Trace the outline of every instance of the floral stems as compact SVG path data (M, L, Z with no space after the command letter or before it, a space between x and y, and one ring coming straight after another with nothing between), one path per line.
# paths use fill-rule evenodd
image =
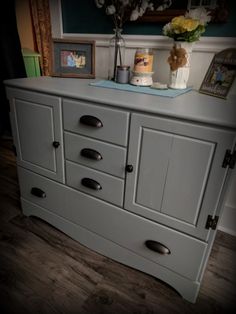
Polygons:
M115 82L116 77L116 73L117 67L118 58L119 58L119 62L121 66L123 65L121 53L121 49L119 43L119 39L117 35L115 41L115 45L114 62L114 68L112 81L113 79Z
M113 76L112 80L116 81L115 80L116 74L117 63L118 47L118 43L117 43L118 41L116 36L115 41L115 46L114 61L114 69Z

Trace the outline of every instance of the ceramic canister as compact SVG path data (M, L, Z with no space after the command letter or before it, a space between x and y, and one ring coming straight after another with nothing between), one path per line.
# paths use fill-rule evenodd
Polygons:
M116 82L119 83L124 84L129 83L130 73L130 67L128 66L117 66Z

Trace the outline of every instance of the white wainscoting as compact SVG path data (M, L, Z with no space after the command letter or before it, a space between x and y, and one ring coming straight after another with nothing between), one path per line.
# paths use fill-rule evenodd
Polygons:
M125 63L132 67L136 48L141 47L154 48L154 81L159 81L164 83L168 83L169 71L169 67L167 60L172 44L172 40L163 36L131 35L126 35L124 36L126 43L126 54ZM218 37L202 37L199 41L194 44L191 60L191 68L189 80L189 85L193 86L194 90L199 88L208 68L215 53L228 48L236 48L236 38L228 37L224 38ZM82 39L90 39L96 41L96 77L106 78L108 70L108 48L111 35L97 34L75 34L63 33L63 29L62 20L60 0L50 0L50 7L52 30L53 38ZM224 212L219 225L219 229L236 236L236 169L233 173L233 178L229 187L226 199ZM230 93L236 93L236 80L231 88Z

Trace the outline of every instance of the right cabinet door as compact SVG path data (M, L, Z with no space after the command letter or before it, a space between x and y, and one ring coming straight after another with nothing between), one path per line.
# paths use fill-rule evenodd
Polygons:
M190 234L202 239L206 239L209 231L205 227L208 215L214 215L219 205L219 199L227 174L227 168L221 168L226 149L232 149L234 143L235 133L230 131L164 118L153 117L140 114L133 114L131 120L131 128L130 133L128 163L133 165L134 172L127 174L125 208L142 216Z

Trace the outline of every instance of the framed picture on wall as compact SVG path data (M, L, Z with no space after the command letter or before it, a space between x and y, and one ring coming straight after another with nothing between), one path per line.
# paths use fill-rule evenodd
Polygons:
M52 76L66 77L77 78L95 78L95 41L87 40L77 40L79 41L60 39L53 39L52 44L52 55L53 53L52 62Z
M184 15L187 10L195 9L201 7L205 7L206 10L210 12L211 18L211 22L220 23L226 23L229 15L229 1L225 0L175 0L171 1L160 1L154 2L154 6L153 10L148 10L138 21L153 23L164 22L169 22L173 18L180 15Z
M236 51L235 47L230 49L227 49L220 52L215 55L212 61L203 81L200 87L199 92L218 97L226 99L227 95L234 80L236 75Z

